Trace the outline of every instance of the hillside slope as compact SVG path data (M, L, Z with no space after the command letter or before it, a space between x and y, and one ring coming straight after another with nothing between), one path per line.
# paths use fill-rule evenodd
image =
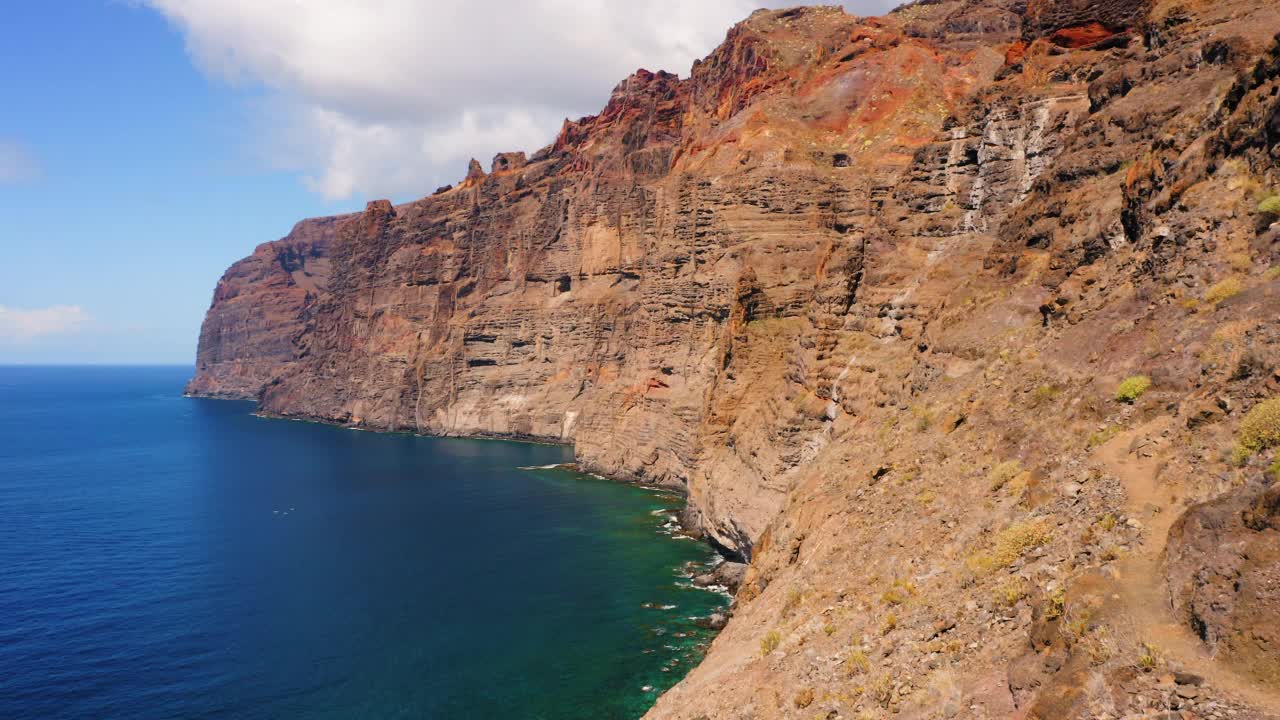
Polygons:
M756 12L685 78L641 70L618 85L601 114L566 124L554 144L532 155L504 153L454 187L400 207L373 201L361 215L309 221L226 272L204 325L193 393L258 398L265 413L432 434L489 435L572 442L583 465L608 475L682 487L689 493L690 522L727 553L751 562L732 620L699 666L652 710L651 717L1123 717L1168 710L1204 717L1280 717L1280 641L1269 621L1280 609L1280 507L1266 469L1279 439L1248 440L1280 388L1280 271L1280 9L1268 1L940 0L861 20L832 7Z

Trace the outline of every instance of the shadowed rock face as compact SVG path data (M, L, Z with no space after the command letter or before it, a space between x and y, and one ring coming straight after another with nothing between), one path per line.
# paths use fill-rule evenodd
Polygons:
M1023 32L1030 38L1041 37L1057 37L1066 39L1086 28L1097 27L1112 33L1135 28L1144 21L1154 4L1153 0L1028 0Z
M378 200L356 215L305 222L226 272L205 323L193 393L259 398L263 412L385 429L572 442L584 466L614 476L681 487L690 495L688 520L728 554L748 561L732 619L703 663L654 707L652 717L1122 717L1160 709L1271 718L1270 696L1250 694L1251 681L1210 674L1195 690L1167 673L1201 669L1175 646L1150 654L1156 624L1127 584L1142 576L1190 610L1169 622L1193 634L1200 601L1186 594L1184 580L1220 563L1199 520L1175 528L1178 566L1141 576L1115 569L1127 554L1161 558L1171 518L1242 486L1235 473L1260 472L1261 454L1240 470L1223 462L1242 409L1280 392L1279 218L1258 209L1280 186L1280 8L1261 0L1114 2L946 0L909 5L881 19L857 19L831 7L756 12L685 78L641 70L616 86L601 114L566 123L553 144L533 154L503 153L432 196L399 206ZM1114 400L1115 384L1133 374L1150 375L1153 389L1131 406ZM1270 538L1255 519L1228 529L1231 538ZM1214 620L1228 638L1246 615L1227 613ZM1020 471L993 485L992 467L1014 460ZM1238 607L1271 607L1250 595ZM1247 663L1276 661L1270 648Z
M1275 622L1280 616L1280 482L1269 487L1250 486L1191 509L1173 529L1166 559L1174 608L1218 657L1264 682L1280 688L1280 623Z

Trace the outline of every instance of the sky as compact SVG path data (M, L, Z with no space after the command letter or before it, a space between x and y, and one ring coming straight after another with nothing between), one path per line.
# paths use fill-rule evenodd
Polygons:
M499 151L537 149L552 141L563 120L599 111L614 84L639 67L688 75L691 62L713 50L729 27L757 7L792 4L768 0L310 0L48 0L7 5L0 29L0 300L0 364L192 364L201 321L222 271L262 242L280 238L301 218L358 210L369 199L413 200L462 177L471 156L486 161ZM857 0L844 5L855 14L881 14L896 1Z

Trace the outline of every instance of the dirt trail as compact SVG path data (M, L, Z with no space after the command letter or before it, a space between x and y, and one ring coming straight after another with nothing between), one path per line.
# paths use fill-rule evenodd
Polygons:
M1179 622L1171 609L1162 565L1170 528L1186 509L1179 486L1162 482L1158 477L1165 441L1160 434L1171 425L1173 418L1162 416L1132 431L1120 434L1098 449L1096 456L1124 485L1127 496L1127 514L1143 524L1144 541L1119 563L1119 586L1132 629L1137 639L1154 647L1162 659L1179 669L1202 676L1208 685L1236 696L1260 709L1280 708L1280 694L1258 685L1214 661L1204 645L1185 624Z

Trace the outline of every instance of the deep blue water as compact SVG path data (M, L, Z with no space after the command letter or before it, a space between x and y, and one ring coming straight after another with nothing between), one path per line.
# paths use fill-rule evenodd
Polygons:
M0 718L503 718L635 718L694 662L708 635L689 620L722 606L722 597L688 587L675 570L686 562L711 560L706 547L662 534L663 512L679 502L647 490L562 472L519 469L569 460L569 450L547 446L387 435L254 417L249 403L186 399L179 394L189 368L0 368Z

